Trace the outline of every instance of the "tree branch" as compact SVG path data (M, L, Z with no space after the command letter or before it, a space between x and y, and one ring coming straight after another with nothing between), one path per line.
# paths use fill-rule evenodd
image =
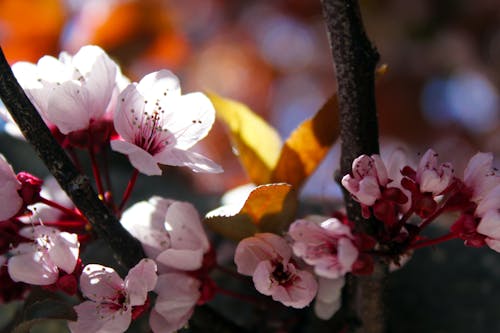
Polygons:
M379 54L369 40L365 32L357 0L321 0L323 12L327 28L337 77L340 120L341 156L340 176L351 172L352 163L355 158L363 154L379 154L377 119L374 88L375 76L375 68L379 58ZM349 275L344 294L344 305L346 318L358 318L361 323L360 332L380 333L385 331L383 293L387 270L387 265L377 261L374 273L369 277L356 278ZM373 220L367 221L362 218L360 207L358 203L352 199L351 195L344 188L344 198L349 219L355 222L357 230L375 235L377 223ZM356 325L357 320L351 320L351 328Z

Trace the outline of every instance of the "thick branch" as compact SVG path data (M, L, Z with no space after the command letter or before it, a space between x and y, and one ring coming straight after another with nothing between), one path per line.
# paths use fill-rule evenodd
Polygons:
M114 215L98 198L87 177L79 173L69 158L54 138L49 130L15 78L3 52L0 47L0 96L5 105L26 139L34 148L39 157L45 164L51 173L71 199L75 205L86 217L99 237L104 238L113 250L119 262L126 267L132 267L144 256L141 244L125 230Z
M321 0L333 57L335 65L338 88L340 119L341 155L341 175L350 174L353 160L360 155L379 153L378 132L374 87L375 73L375 67L379 59L378 53L368 39L365 33L357 0ZM357 317L361 323L360 332L380 333L385 331L383 292L387 270L386 264L376 262L374 274L369 277L357 278L350 276L344 292L344 307L348 318ZM349 193L344 191L347 214L350 220L354 221L357 229L370 234L376 234L376 221L367 221L362 218L359 204L353 200Z

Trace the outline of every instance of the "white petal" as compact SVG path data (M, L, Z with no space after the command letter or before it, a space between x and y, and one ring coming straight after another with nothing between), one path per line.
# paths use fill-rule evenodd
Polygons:
M211 160L200 154L194 152L188 151L173 148L171 149L166 149L160 153L154 156L156 161L161 164L175 166L182 166L189 167L192 171L196 172L219 173L223 172L223 169L217 164Z
M0 207L0 221L6 220L10 218L16 214L21 208L23 204L23 199L19 196L18 191L21 187L21 183L17 179L16 175L13 170L10 164L6 161L4 157L0 153L0 202L2 203Z
M90 119L100 119L104 114L110 101L112 95L116 84L116 80L117 66L102 49L96 46L83 46L73 58L73 64L85 78L84 86L88 91L89 100L87 102L87 110Z
M159 167L155 158L147 152L141 148L131 143L125 141L117 140L111 141L111 146L113 150L127 155L131 164L140 172L149 176L156 175L161 175L162 171Z
M167 249L158 255L156 259L159 263L178 270L187 271L193 271L201 268L203 260L203 249L193 250L189 250Z
M173 133L176 139L176 148L181 149L187 149L191 147L206 136L210 130L215 120L215 110L211 102L208 97L201 93L191 93L175 98L170 98L163 101L161 105L167 112L172 112L173 114L164 125L169 131Z
M148 201L143 201L135 204L124 212L121 219L121 224L136 238L140 241L147 256L155 259L160 252L170 247L170 240L168 232L165 229L164 223L167 210L174 201L158 197L153 197Z
M200 249L204 252L209 250L210 244L204 230L198 213L195 207L191 203L178 201L171 204L166 213L164 224L165 229L170 233L171 247L175 249L185 249L196 250Z
M114 299L120 291L124 290L124 282L115 271L111 268L96 264L89 264L84 268L80 278L80 288L84 296L96 302L101 302Z
M165 70L159 70L161 71L154 72L147 75L141 79L137 87L138 90L142 96L154 103L158 99L161 101L167 98L176 97L181 95L180 83L177 77L171 71Z
M48 120L57 126L63 134L67 134L71 132L87 128L89 125L90 116L89 118L88 108L89 100L93 97L88 95L88 90L84 88L79 84L73 81L68 81L53 87L48 100L47 109L45 113Z
M130 270L125 280L125 288L129 297L131 306L143 305L147 298L147 293L156 287L157 277L156 272L157 268L156 263L150 259L142 259L137 265Z
M77 262L79 253L79 244L78 239L76 234L65 232L61 232L51 238L53 245L49 250L48 255L49 253L50 258L59 268L63 269L66 273L71 274L73 271Z
M29 284L38 285L49 285L56 282L58 278L59 272L56 265L51 262L42 252L36 251L36 247L33 247L33 251L28 253L12 256L8 262L8 272L13 281L21 281ZM16 248L12 251L15 252Z
M137 84L134 83L127 86L119 95L116 110L114 116L114 124L117 132L126 142L134 142L135 135L138 130L138 126L141 122L141 117L143 117L144 99L137 89Z

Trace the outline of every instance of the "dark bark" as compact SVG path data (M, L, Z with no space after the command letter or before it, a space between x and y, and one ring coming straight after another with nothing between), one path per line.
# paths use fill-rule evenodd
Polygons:
M365 32L361 17L359 6L357 0L321 0L335 67L338 86L338 94L340 117L341 158L340 175L351 173L352 163L355 158L363 154L379 154L377 115L376 110L374 86L376 65L379 59L379 54L369 40ZM374 273L370 276L361 278L348 276L344 295L344 318L334 317L334 321L347 320L350 328L359 332L381 333L385 331L385 323L383 294L387 270L387 266L377 261ZM367 221L362 218L359 204L344 190L344 195L348 218L356 223L356 230L372 234L376 232L376 221L371 220ZM355 328L359 322L359 329Z

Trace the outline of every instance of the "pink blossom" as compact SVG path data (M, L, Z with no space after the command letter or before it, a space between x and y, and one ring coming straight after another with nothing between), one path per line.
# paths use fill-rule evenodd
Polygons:
M42 226L24 228L19 232L21 236L35 241L33 242L20 244L11 251L12 256L8 262L8 271L13 281L20 281L35 285L51 285L57 281L61 270L69 274L71 274L75 268L78 258L79 252L79 245L76 234L72 234L65 232L61 232L54 228Z
M295 221L290 227L289 234L294 241L293 246L294 253L303 259L306 263L314 266L315 273L319 276L331 279L336 279L351 271L353 265L357 259L359 254L358 250L353 243L353 237L348 226L341 223L338 219L332 218L328 218L321 221L315 221L311 219L303 219Z
M6 220L14 216L22 208L23 204L23 200L18 192L21 188L22 184L18 180L10 164L5 160L4 156L0 154L0 203L1 201L0 210L0 221Z
M486 237L484 241L490 248L500 253L500 184L488 192L485 197L483 197L476 209L476 213L480 218L476 231Z
M454 171L452 165L449 163L443 163L439 165L437 161L438 154L430 148L421 159L416 172L416 181L420 186L421 193L430 192L434 195L439 195L449 186L453 178Z
M471 200L477 204L484 197L494 188L500 184L500 176L497 171L493 167L493 155L490 153L476 153L470 160L464 172L464 182L468 188L472 190L472 196Z
M222 172L221 167L202 155L188 150L207 135L215 119L215 110L209 99L203 93L193 93L181 95L179 79L172 73L166 69L146 75L138 84L131 84L119 95L119 102L114 119L115 128L123 140L115 140L111 142L112 149L127 155L132 165L141 172L147 175L160 175L162 172L159 165L186 166L195 172Z
M192 315L195 307L201 296L200 290L201 282L195 278L183 273L167 273L159 276L155 291L158 295L154 308L152 309L149 322L151 329L156 333L169 333L177 331L184 326Z
M50 56L44 56L35 64L24 62L19 62L13 65L13 70L22 87L45 120L53 124L64 134L89 128L92 122L98 121L108 112L113 112L112 108L117 103L113 100L122 81L128 81L122 75L116 63L110 59L104 51L97 46L83 46L73 57L64 52L60 54L58 59Z
M237 246L235 256L235 261L239 273L252 276L255 287L261 293L265 295L272 296L274 300L295 308L302 308L308 305L312 300L316 294L317 288L317 283L312 274L306 271L297 269L295 263L291 260L292 254L292 250L284 239L276 235L269 233L261 233L251 237L243 239Z
M361 155L353 161L352 170L352 174L345 175L342 179L342 185L361 203L368 206L372 206L381 196L380 186L385 187L389 181L386 168L382 160L379 155L372 155L371 157L367 155Z
M146 255L161 264L173 269L193 271L202 267L204 254L210 249L210 244L203 228L198 213L193 205L187 202L183 202L166 199L159 197L153 197L148 201L143 201L136 204L125 211L121 219L121 223L131 234L141 242Z
M72 333L84 333L95 332L118 333L124 332L129 326L132 319L134 308L141 307L146 303L149 291L153 290L157 282L156 265L151 259L143 259L133 268L129 272L124 281L112 268L94 264L87 265L84 269L80 278L80 288L84 297L90 299L74 307L78 317L76 322L70 322L68 325Z

